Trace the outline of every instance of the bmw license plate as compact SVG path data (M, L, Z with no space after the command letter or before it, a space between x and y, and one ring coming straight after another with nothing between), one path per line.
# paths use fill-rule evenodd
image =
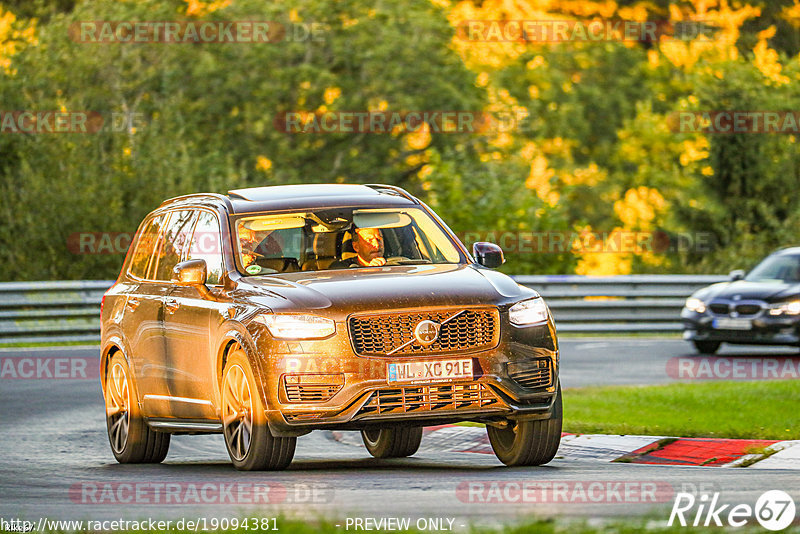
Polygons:
M715 318L712 324L713 328L727 330L752 330L752 320L744 318L731 318L723 317L721 318Z
M387 366L387 382L420 382L440 380L467 379L473 379L473 364L472 359L461 359L459 360L447 360L417 361L390 363Z

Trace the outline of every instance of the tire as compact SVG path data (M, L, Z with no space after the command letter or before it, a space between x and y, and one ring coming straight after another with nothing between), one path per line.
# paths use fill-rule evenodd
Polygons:
M109 361L105 385L103 390L106 408L106 420L110 446L117 461L122 464L135 463L161 463L168 454L171 434L153 431L147 424L141 414L138 404L133 381L129 367L121 352L116 352Z
M693 343L697 351L702 354L712 354L716 353L722 343L718 341L699 340L695 340Z
M367 449L372 456L376 458L397 458L410 456L414 454L418 451L421 442L423 430L422 427L389 427L385 428L371 428L361 431L363 441Z
M283 470L292 462L296 445L296 437L273 437L269 430L262 400L248 359L242 349L237 347L229 354L223 374L222 385L222 400L223 434L227 450L235 468L242 471Z
M559 384L551 418L544 420L522 421L513 426L514 421L509 421L509 427L502 429L492 426L487 426L487 431L490 443L498 459L508 466L536 466L548 463L555 457L560 443L563 417L561 393L561 389Z

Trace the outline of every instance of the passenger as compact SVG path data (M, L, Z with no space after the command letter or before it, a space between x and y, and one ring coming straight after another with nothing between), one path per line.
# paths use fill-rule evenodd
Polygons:
M241 251L241 259L242 263L245 268L254 263L256 259L260 255L253 250L258 246L259 242L256 232L243 226L239 226L238 232Z

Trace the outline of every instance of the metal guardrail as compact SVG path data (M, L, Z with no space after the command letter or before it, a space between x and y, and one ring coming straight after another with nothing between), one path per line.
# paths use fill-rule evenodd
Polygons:
M551 309L559 332L588 333L678 332L682 331L680 312L688 296L698 289L714 283L729 280L726 275L627 275L600 277L573 275L545 275L541 276L514 276L517 282L538 291L546 300Z
M14 282L0 283L0 345L19 343L50 342L98 342L100 336L99 307L102 296L114 281L54 281L52 282Z
M680 311L686 298L697 289L712 283L727 280L724 275L631 275L604 277L596 277L573 275L544 275L540 276L514 276L517 282L537 290L546 298L555 318L559 332L597 333L602 332L677 332L681 330ZM53 282L18 282L0 283L0 346L18 343L51 342L95 342L99 340L99 305L102 295L112 285L113 281L57 281Z

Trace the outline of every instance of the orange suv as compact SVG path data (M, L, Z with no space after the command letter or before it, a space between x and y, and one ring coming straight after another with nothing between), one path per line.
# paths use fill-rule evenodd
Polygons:
M368 452L379 459L414 455L420 444L423 426L470 421L486 424L490 442L499 459L509 466L549 463L559 447L562 417L558 348L554 324L547 305L536 292L491 269L504 263L501 249L490 243L475 243L472 255L430 208L400 188L383 185L297 185L234 190L226 194L194 194L168 200L144 219L133 241L117 281L103 297L101 375L110 445L119 463L155 463L166 458L171 434L222 433L233 466L242 470L283 469L292 461L297 437L318 429L359 430Z

